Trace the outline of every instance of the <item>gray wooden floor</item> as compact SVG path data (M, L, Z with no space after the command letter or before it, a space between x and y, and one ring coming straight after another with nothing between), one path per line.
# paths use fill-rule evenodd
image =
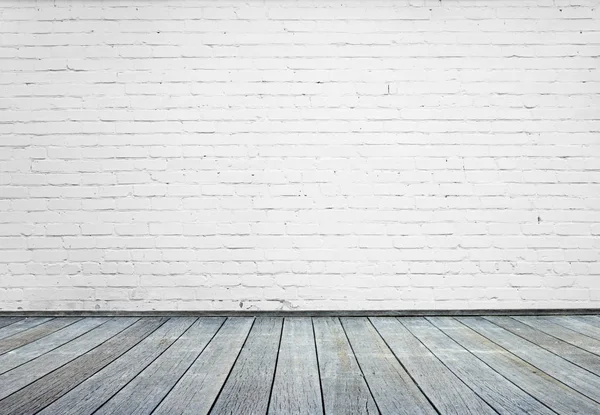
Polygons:
M217 414L556 414L600 414L600 316L444 317L411 318L253 317L96 317L92 318L0 317L0 414Z

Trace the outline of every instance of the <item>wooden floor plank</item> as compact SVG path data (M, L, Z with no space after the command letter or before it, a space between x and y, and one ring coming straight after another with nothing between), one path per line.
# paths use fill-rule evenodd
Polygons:
M555 317L551 317L550 321L556 322L556 323L590 337L600 340L600 325L592 321L584 319L579 316L557 316Z
M50 317L29 317L31 318L26 318L14 323L4 327L0 328L0 341L5 338L39 325L50 320Z
M77 317L69 317L67 318L55 318L41 324L0 340L0 355L9 351L17 348L39 339L57 331L81 319Z
M529 414L547 415L555 413L526 393L487 365L424 318L399 318L398 320L417 338L433 352L448 368L500 414L522 415Z
M107 415L120 414L137 415L150 414L158 405L181 377L197 358L224 322L225 318L219 317L201 317L168 349L98 410L94 415Z
M465 317L458 320L500 346L568 386L599 403L600 403L600 377L569 362L561 357L554 354L490 322L483 318L477 317ZM542 335L537 338L543 340Z
M101 344L107 340L133 324L138 318L130 318L115 318L76 339L61 346L56 349L14 369L0 375L0 399L4 398L85 353Z
M502 348L488 339L452 318L436 317L428 317L428 319L444 332L503 376L544 404L559 413L573 414L571 413L591 414L600 413L600 406L592 400L572 389L523 360Z
M263 414L267 412L281 334L283 319L274 317L259 317L255 322L233 368L210 413L219 415L228 414Z
M0 317L0 414L95 415L239 414L283 415L292 414L491 414L600 414L600 317L596 315L540 316L495 316L475 317L445 317L409 318L383 317L312 318L308 317L266 318L184 317L160 318Z
M0 356L0 374L4 373L10 370L36 358L82 335L107 321L109 318L85 318L70 325L47 336L6 353Z
M436 414L435 410L401 365L367 318L342 318L341 321L353 350L378 407L382 414Z
M543 316L514 316L515 319L536 329L544 332L559 339L574 345L580 348L600 356L600 340L599 340L586 336L549 320Z
M180 337L195 321L196 317L172 317L166 322L124 354L55 401L38 414L43 415L50 415L54 414L67 415L82 415L91 414L95 411L158 357Z
M24 317L0 317L0 328L2 328L15 323L24 319L26 318Z
M113 361L153 332L167 320L166 318L142 318L129 327L99 346L80 356L63 366L0 401L0 412L4 415L27 415L36 413L50 404L68 392L76 386Z
M386 343L439 412L445 414L497 414L491 407L457 377L434 355L396 319L391 317L370 318L373 324Z
M238 317L228 319L196 360L181 378L152 414L157 415L166 415L177 414L196 415L207 414L218 395L248 335L254 319L245 317Z
M309 317L291 317L284 320L283 329L275 378L268 413L272 415L286 414L293 415L310 414L318 415L323 413L323 406L322 402L318 368L312 322Z
M499 316L497 317L485 317L490 321L500 327L533 343L553 353L570 362L596 374L600 374L600 356L594 354L542 332L531 327L512 318Z
M576 317L581 321L590 325L594 327L594 330L597 334L599 329L600 331L600 314L596 314L598 315L577 315Z
M379 412L342 327L338 318L330 317L313 318L315 337L325 410L327 415L361 415L378 414Z

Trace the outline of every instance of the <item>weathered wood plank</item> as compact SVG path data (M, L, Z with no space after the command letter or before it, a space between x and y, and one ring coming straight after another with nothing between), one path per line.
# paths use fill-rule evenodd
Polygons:
M392 317L371 318L372 323L395 355L439 412L445 414L497 414L492 408L456 376L407 329L396 319Z
M24 317L0 317L0 328L13 324L19 321L24 319Z
M173 345L100 408L93 415L105 415L122 414L135 415L150 414L163 399L181 377L194 362L222 325L225 319L220 317L203 317L193 324Z
M571 320L553 317L514 317L430 319L443 327L444 333L424 318L345 318L343 327L338 318L288 319L256 334L251 318L227 320L219 330L223 318L206 318L208 330L199 328L202 319L192 324L178 326L176 319L149 331L124 351L126 337L114 342L120 331L133 324L134 320L82 319L0 355L0 413L84 414L207 414L237 413L284 414L305 413L358 414L380 413L368 387L373 389L382 413L404 413L394 405L400 400L406 413L415 413L411 405L431 410L430 401L440 413L474 414L492 413L486 403L501 414L537 414L564 413L600 414L600 404L589 394L600 393L600 372L600 341L565 326L593 333L600 319L596 316L576 316ZM408 376L403 381L424 392L430 402L420 405L398 398L397 378L403 378L397 368ZM19 325L5 339L21 336L56 319L25 327L26 320L18 319ZM109 343L113 344L93 360L85 356ZM240 351L245 341L255 352ZM387 372L378 368L387 364ZM447 335L457 336L458 343Z
M530 316L515 316L514 318L521 322L566 342L600 356L600 340L589 337L550 321L544 317Z
M317 415L323 413L323 405L322 401L317 360L312 322L310 318L304 317L291 317L284 320L283 329L276 371L268 413L272 415L283 414L298 414Z
M578 317L584 321L587 321L594 325L599 326L600 324L600 310L596 313L598 314L586 315L579 315Z
M600 341L600 325L593 322L588 321L578 316L557 316L549 319L549 320L575 331Z
M551 376L595 401L600 403L600 377L595 375L540 347L480 317L465 317L458 320L500 346ZM542 336L538 336L540 341Z
M166 415L177 414L196 415L207 414L218 395L248 335L253 323L253 318L239 317L228 319L192 365L177 383L152 414L157 415Z
M390 350L367 318L343 318L341 321L362 371L379 409L382 414L436 414L435 410Z
M8 352L0 356L0 374L4 373L12 369L38 357L68 342L93 329L108 320L108 318L85 318L38 340Z
M599 332L597 331L600 330L600 314L595 314L597 315L576 315L577 319L578 319L583 322L587 323L595 328L595 332Z
M80 356L49 374L39 379L0 401L0 412L4 415L26 415L36 413L56 400L130 349L164 323L167 318L142 318L129 327L99 346Z
M486 317L486 319L508 331L525 339L555 354L568 361L596 374L600 374L600 357L594 354L535 329L510 317Z
M340 322L338 318L328 317L313 318L316 346L322 386L323 398L326 414L341 415L352 415L375 414L379 413L374 400L369 390Z
M0 328L0 340L13 335L34 327L39 325L50 320L50 317L29 317L16 322L7 326Z
M500 414L522 415L529 414L542 414L546 415L555 413L502 376L449 337L428 321L423 318L399 318L398 320L417 338L425 345L458 377L480 396Z
M230 414L263 414L267 412L280 339L283 319L279 318L257 318L252 328L245 344L210 413L219 415Z
M574 414L572 413L591 414L600 413L600 406L592 400L565 385L523 360L502 348L476 332L452 318L439 318L427 317L440 329L503 376L545 405L559 413Z
M180 337L195 321L195 317L173 317L117 359L90 377L38 413L44 415L58 414L65 415L78 415L91 414L95 411L151 363Z
M96 347L134 323L138 318L115 318L78 338L61 346L54 350L18 367L0 375L0 399L4 398L21 388L31 383L70 361Z
M46 322L6 338L0 340L0 355L46 336L67 326L81 319L82 318L76 317L74 318L60 318L52 319Z

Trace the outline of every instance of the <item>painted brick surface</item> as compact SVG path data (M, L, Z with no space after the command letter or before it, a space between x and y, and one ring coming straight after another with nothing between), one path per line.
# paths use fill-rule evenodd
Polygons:
M428 309L598 307L600 303L600 7L599 0L438 0L94 1L5 1L0 2L0 309L131 309Z

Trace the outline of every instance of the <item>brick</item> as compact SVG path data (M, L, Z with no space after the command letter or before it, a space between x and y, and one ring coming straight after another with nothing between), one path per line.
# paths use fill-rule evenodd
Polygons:
M292 307L326 309L390 309L595 307L599 303L600 187L597 108L600 104L600 78L596 70L598 13L595 0L560 1L560 10L548 1L499 0L495 3L381 0L375 8L356 2L302 4L284 1L210 5L175 0L167 6L156 3L142 7L106 2L90 8L76 1L67 8L11 2L2 7L0 85L0 285L5 286L3 309L157 309L278 309Z

